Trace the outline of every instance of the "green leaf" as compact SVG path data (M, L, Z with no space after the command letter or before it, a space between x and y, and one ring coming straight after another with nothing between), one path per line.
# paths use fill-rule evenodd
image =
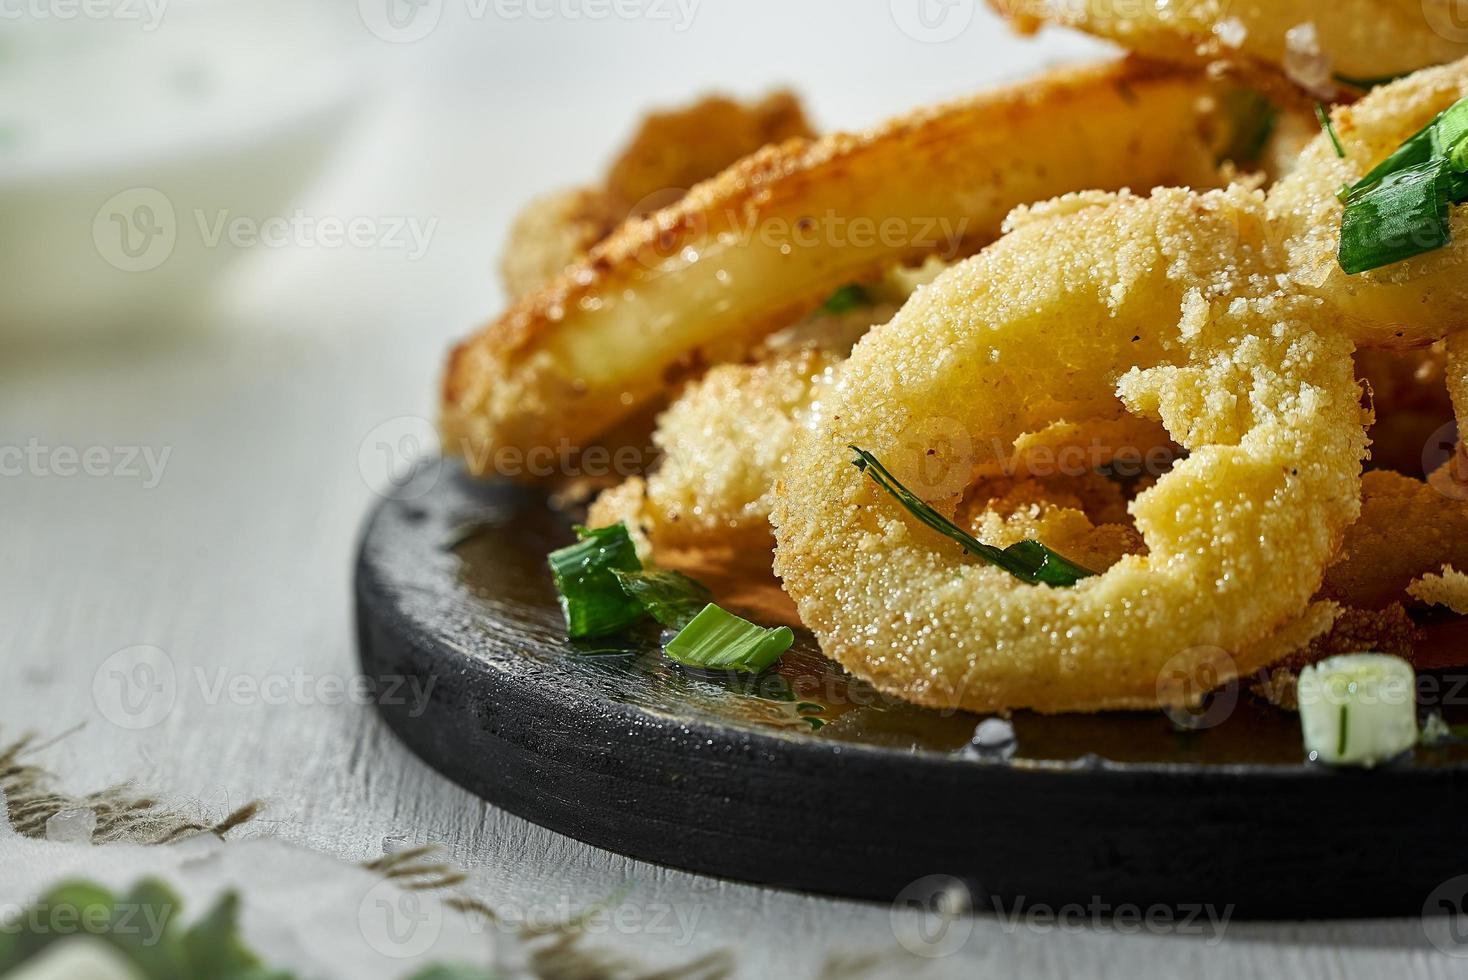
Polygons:
M712 600L712 593L702 584L688 576L674 570L651 570L629 571L614 568L613 573L624 592L639 603L644 611L663 626L681 630Z
M1037 541L1025 540L1003 549L984 544L954 524L920 499L905 487L870 453L855 446L850 446L858 457L853 463L921 522L958 543L968 551L1030 584L1043 584L1058 587L1068 587L1095 573L1065 558Z
M480 967L462 964L433 964L411 975L407 980L498 980L499 975L493 971Z
M1468 98L1455 104L1439 116L1432 128L1432 138L1434 154L1446 157L1450 166L1455 172L1461 173L1468 170Z
M6 973L42 952L54 943L80 934L105 935L107 925L111 920L115 898L110 891L94 883L82 881L65 881L50 889L33 905L12 917L8 917L0 934L6 941L0 943L0 974Z
M114 946L151 980L185 980L189 977L187 961L177 941L169 941L177 934L174 926L181 908L181 898L159 879L148 878L139 881L115 903L109 938Z
M755 625L710 603L665 645L665 654L671 660L684 666L708 670L729 670L747 673L759 673L775 662L793 644L794 634L788 627L766 628Z
M1315 110L1317 118L1323 130L1328 136L1337 156L1342 159L1346 158L1346 153L1337 135L1330 117L1324 105L1316 102Z
M1408 76L1414 72L1409 71L1397 74L1363 77L1355 77L1338 73L1333 74L1332 78L1341 83L1364 91L1368 91Z
M1229 91L1224 97L1221 109L1222 115L1227 124L1226 142L1217 153L1216 162L1232 161L1238 164L1251 164L1258 161L1277 125L1278 109L1261 93L1244 89Z
M1378 268L1443 247L1451 241L1449 205L1454 185L1445 159L1437 158L1390 175L1374 186L1350 194L1343 214L1338 258L1342 269L1352 275Z
M254 954L245 948L238 932L239 896L237 892L229 891L222 894L212 909L184 933L180 940L180 946L186 958L191 976L208 977L212 980L240 980L271 975L259 971L260 961Z
M821 308L823 312L833 315L841 315L856 309L872 305L872 300L865 288L857 284L847 284L834 291Z
M618 570L631 572L640 571L642 567L634 545L624 524L596 529L576 528L578 543L552 552L548 558L570 637L574 639L602 636L619 631L637 622L645 614L642 605L623 590L614 572Z
M1434 155L1434 140L1436 118L1408 139L1402 145L1351 187L1350 192L1354 194L1369 188L1393 174L1430 162Z

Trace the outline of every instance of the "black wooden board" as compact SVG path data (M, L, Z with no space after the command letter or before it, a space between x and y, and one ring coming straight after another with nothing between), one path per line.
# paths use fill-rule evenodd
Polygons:
M1296 718L1240 695L1224 723L1185 732L1160 713L1048 717L1016 714L1017 751L1010 757L982 756L966 746L980 718L903 706L842 674L803 633L774 673L746 681L690 675L661 658L655 633L581 645L567 641L543 556L572 539L571 522L536 491L474 481L446 463L440 479L417 499L385 501L371 517L362 538L355 587L361 667L380 693L378 707L394 731L430 765L484 798L543 826L615 852L703 873L845 896L889 900L920 879L939 874L963 880L978 908L1209 904L1246 917L1303 918L1421 914L1437 886L1468 870L1468 749L1458 745L1418 749L1411 757L1374 771L1330 770L1304 761ZM427 701L393 694L427 689Z

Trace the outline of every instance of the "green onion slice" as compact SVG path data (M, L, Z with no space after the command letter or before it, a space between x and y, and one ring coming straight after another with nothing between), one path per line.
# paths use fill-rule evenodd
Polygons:
M1353 194L1367 189L1393 174L1431 161L1434 155L1434 134L1436 119L1435 119L1403 143L1400 147L1353 185L1349 188Z
M688 576L673 570L650 570L628 571L613 568L613 574L625 594L638 602L644 611L663 626L682 630L710 601L713 595L702 584Z
M1037 541L1024 540L1002 549L983 543L958 527L908 490L870 453L855 446L849 446L859 457L853 462L856 467L871 476L875 483L893 497L916 518L934 530L957 542L968 551L1028 583L1064 587L1072 586L1082 579L1097 574L1066 559Z
M1346 158L1346 153L1336 133L1331 119L1324 105L1316 102L1315 110L1317 118L1323 130L1328 136L1337 156L1342 159Z
M1216 155L1215 163L1230 161L1242 165L1257 163L1278 123L1278 110L1262 93L1241 89L1226 93L1222 105L1222 114L1227 123L1226 140Z
M1451 241L1449 206L1453 184L1446 160L1440 157L1391 174L1374 186L1350 194L1343 214L1339 251L1339 262L1344 272L1353 275L1387 265L1443 247Z
M664 652L669 659L684 666L707 670L728 670L754 674L763 671L776 661L793 644L794 634L788 627L768 628L760 627L709 603L666 644Z
M1365 91L1369 91L1373 89L1408 76L1414 72L1409 71L1397 74L1364 77L1358 76L1351 76L1335 72L1332 77L1338 82L1351 87Z
M616 575L616 571L631 572L641 571L642 566L625 525L620 523L606 528L592 529L576 527L579 542L550 553L548 559L570 637L574 639L603 636L624 629L639 620L645 614L642 603L624 591Z
M821 308L823 312L834 315L841 315L856 309L872 305L872 299L865 288L857 284L847 284L836 289L826 301Z
M1468 170L1468 98L1455 104L1439 116L1431 128L1433 149L1434 153L1447 158L1453 170L1460 173Z

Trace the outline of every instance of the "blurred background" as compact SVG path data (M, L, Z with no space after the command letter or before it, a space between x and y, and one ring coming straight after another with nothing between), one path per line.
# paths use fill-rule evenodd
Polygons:
M283 699L219 697L220 682L278 677L354 677L351 576L356 535L388 472L429 446L440 363L448 346L501 308L496 262L512 216L534 194L597 180L644 113L717 90L746 98L789 85L822 129L862 127L902 111L1103 50L1073 35L1015 38L976 0L100 0L0 0L0 503L7 560L0 563L0 734L59 736L42 760L78 792L127 780L214 820L246 799L267 802L254 829L358 861L380 856L385 838L443 843L485 899L595 901L627 883L676 903L707 902L712 883L554 840L448 784L398 746L367 706L298 695ZM724 885L694 947L667 952L667 962L733 943L777 923L812 971L824 954L805 938L839 926L892 945L884 911ZM161 710L137 717L108 710L108 670L145 648Z

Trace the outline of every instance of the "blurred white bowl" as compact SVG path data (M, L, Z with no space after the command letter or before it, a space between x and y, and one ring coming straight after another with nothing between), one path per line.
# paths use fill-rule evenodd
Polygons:
M217 235L222 219L258 220L282 214L328 156L362 87L356 52L361 22L340 20L343 5L275 0L71 0L22 0L0 20L0 339L32 341L165 324L194 308L238 251Z

